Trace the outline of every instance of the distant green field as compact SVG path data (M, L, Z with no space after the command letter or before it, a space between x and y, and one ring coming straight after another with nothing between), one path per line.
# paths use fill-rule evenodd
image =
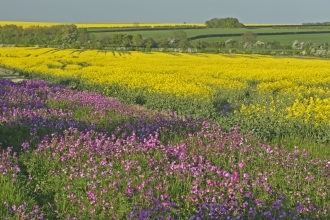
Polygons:
M259 36L258 35L257 40L268 42L278 41L282 45L292 45L293 41L297 40L305 42L312 41L310 42L325 43L329 43L330 45L330 34L328 33L326 34L307 34L287 35L279 35L263 36ZM200 39L207 42L215 42L224 41L230 39L240 41L242 37L209 37L211 38L206 38ZM191 43L193 43L198 40L192 40Z
M108 35L125 33L129 35L132 35L141 34L143 38L151 37L155 40L164 40L169 38L173 36L172 35L174 30L148 30L146 31L133 31L115 32L91 33L91 35L100 36ZM234 33L243 33L247 30L245 29L216 29L209 28L205 29L190 29L182 30L187 33L187 37L189 37L206 34L213 34Z
M187 38L192 37L200 35L213 34L242 34L247 31L251 31L257 34L260 33L274 33L293 32L297 32L316 31L315 29L285 29L263 28L255 28L251 29L247 28L227 29L213 28L206 28L204 29L188 29L184 30L187 34ZM321 43L330 41L330 34L329 33L325 34L315 34L283 35L261 36L258 37L258 40L271 41L277 40L283 45L291 45L294 40L309 41L317 42ZM150 37L157 41L165 40L172 37L173 30L149 30L145 31L133 31L113 32L91 33L91 35L98 37L106 35L110 35L114 34L125 33L131 35L141 34L143 38ZM241 37L211 37L209 38L204 38L201 40L210 42L215 41L223 41L229 39L241 40ZM329 31L328 29L323 31ZM318 31L322 30L317 30Z

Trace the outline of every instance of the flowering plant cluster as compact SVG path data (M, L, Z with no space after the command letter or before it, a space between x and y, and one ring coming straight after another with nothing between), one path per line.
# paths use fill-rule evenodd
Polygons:
M297 138L319 143L330 143L330 112L329 65L327 60L286 58L277 59L273 57L257 55L247 55L191 54L154 52L150 53L134 52L127 53L90 50L77 50L46 48L0 48L0 65L29 77L41 79L65 85L75 89L94 91L105 94L110 97L115 97L125 103L132 103L143 105L147 108L162 110L171 109L181 115L191 114L196 118L210 118L227 129L239 124L243 131L252 131L257 135L271 139L293 139Z
M251 134L242 133L238 127L225 131L209 119L197 120L186 117L179 117L173 112L161 113L122 103L115 99L91 92L82 92L36 80L31 80L16 84L6 80L0 80L0 183L0 216L4 219L189 219L309 219L313 218L328 219L330 204L330 157L323 159L315 158L306 151L297 147L290 153L284 146L270 145Z

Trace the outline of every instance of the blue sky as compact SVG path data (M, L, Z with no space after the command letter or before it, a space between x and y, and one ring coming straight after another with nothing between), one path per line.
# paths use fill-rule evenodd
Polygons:
M241 23L247 23L300 24L304 22L317 22L330 21L330 0L223 0L0 0L0 20L26 21L67 22L162 22L180 23L182 22L193 23L202 23L212 18L237 17Z

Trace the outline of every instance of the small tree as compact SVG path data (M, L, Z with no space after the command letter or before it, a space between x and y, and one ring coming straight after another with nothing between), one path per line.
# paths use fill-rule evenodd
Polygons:
M76 49L80 49L81 48L80 41L76 41L72 43L71 46L72 48Z
M207 44L205 41L199 40L195 42L193 46L197 49L202 50L206 48Z
M237 18L233 18L227 17L229 18L212 18L212 19L205 22L205 25L209 28L243 28L244 26L244 24L240 23Z
M122 45L125 47L126 47L130 46L132 42L133 36L131 35L124 34L123 39Z
M272 46L270 47L273 49L281 49L282 47L280 43L281 42L275 41L271 42L268 44Z
M147 43L145 49L146 52L150 52L151 50L151 44Z
M105 35L101 36L101 37L99 41L102 45L104 47L108 46L111 41L109 40L111 39L109 35Z
M134 46L140 46L143 39L141 34L137 34L132 38L134 39L132 39L134 44L136 45Z
M93 48L93 49L102 50L104 49L102 45L99 41L98 41L94 43Z
M123 43L123 39L125 35L126 34L122 34L114 33L116 34L112 34L109 39L110 44L113 46L121 46Z
M254 43L256 42L257 36L256 34L250 31L246 31L242 36L242 42L245 43L247 42Z
M181 39L179 43L179 47L183 50L187 50L189 48L190 44L189 40L186 38L182 39Z
M173 39L177 42L181 41L182 40L187 38L187 36L186 32L182 31L183 30L179 30L177 31L173 31L172 36Z
M142 40L140 44L140 46L144 47L145 46L149 45L150 48L153 48L157 46L157 43L152 39L154 38L149 37L147 38Z
M90 42L90 36L86 28L82 28L84 29L79 29L78 34L78 41L81 43L79 44L84 44L88 42L89 40Z
M327 43L322 43L321 47L320 48L320 49L327 50L329 48L329 44Z
M165 48L166 50L169 46L169 42L166 40L161 41L158 45L160 48Z

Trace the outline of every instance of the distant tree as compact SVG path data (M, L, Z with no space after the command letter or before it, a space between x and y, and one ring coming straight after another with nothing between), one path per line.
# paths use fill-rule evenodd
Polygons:
M169 47L169 43L168 40L165 40L161 41L158 45L158 47L167 49Z
M188 39L186 38L180 40L178 45L182 50L186 50L190 47L190 43Z
M310 22L306 23L302 23L302 25L307 26L323 26L321 25L326 26L330 25L330 22L328 21L326 22L314 22L316 23Z
M187 36L186 32L185 32L181 30L177 30L172 32L172 38L176 41L174 42L178 42L182 40L187 38Z
M77 42L73 42L71 45L72 48L76 49L80 49L81 47L80 41L75 41Z
M139 22L133 22L133 26L134 28L138 28L139 26Z
M92 49L103 50L104 48L100 42L98 41L94 41L92 45L91 46Z
M111 41L111 37L109 35L103 34L105 35L102 35L99 41L103 47L105 47L109 45Z
M19 42L20 38L22 35L22 31L23 31L22 27L19 27L15 25L4 25L2 29L0 35L1 33L0 40L1 38L1 43L10 44L14 44Z
M84 44L88 43L91 39L90 40L90 36L86 28L81 28L83 29L79 29L78 34L78 41L81 43L79 44Z
M233 18L230 17L226 18L212 18L212 19L205 22L205 25L210 28L240 28L244 27L244 24L240 23L237 18Z
M61 27L60 29L62 33L62 37L61 39L63 43L71 44L72 43L76 41L78 36L78 30L76 25L61 25Z
M229 39L224 42L225 46L225 48L234 48L238 46L238 42L235 40Z
M121 46L123 42L123 37L124 39L125 34L120 34L114 33L116 34L112 34L110 37L110 44L113 46Z
M281 49L282 47L280 43L281 42L275 41L271 42L268 42L268 43L272 49Z
M157 44L153 39L154 38L149 37L148 38L142 39L139 45L141 47L145 47L154 48L158 45Z
M80 37L82 33L88 36L88 31L79 31L75 25L56 25L48 27L32 26L24 29L20 26L12 25L4 25L0 30L0 42L7 44L16 44L28 46L35 45L53 45L51 46L65 45L69 46L74 43L81 39Z
M57 25L50 27L54 30L51 31L55 33L55 38L54 40L58 45L63 44L70 44L76 41L77 41L78 35L78 30L76 25Z
M327 49L329 48L329 44L327 43L322 43L321 48L322 49L328 50Z
M225 42L223 41L219 41L221 42L212 42L211 41L210 46L217 49L222 48L226 47L225 46Z
M194 48L201 50L205 49L207 46L207 42L201 40L197 40L194 44L194 46L193 44Z
M251 43L255 43L257 38L257 34L254 33L250 31L247 31L243 34L242 34L241 38L243 43L249 42Z
M122 41L122 46L127 47L131 45L132 43L133 36L131 35L124 34Z
M135 46L140 46L142 42L143 39L141 34L136 34L135 37L134 35L132 40Z
M149 44L147 44L145 48L146 53L147 52L150 52L151 50L151 45Z
M209 28L214 28L218 26L218 20L221 20L217 18L213 18L205 22L205 25Z

